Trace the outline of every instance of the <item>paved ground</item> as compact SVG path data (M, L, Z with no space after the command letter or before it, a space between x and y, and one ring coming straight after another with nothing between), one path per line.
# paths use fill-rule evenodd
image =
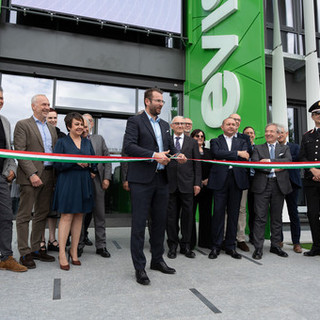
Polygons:
M148 265L147 272L151 280L151 286L142 286L136 283L129 250L129 228L108 228L107 232L108 238L108 248L112 255L111 259L105 259L95 254L95 247L86 247L81 260L82 266L71 266L70 271L63 271L59 269L57 261L53 263L37 262L37 268L21 274L0 270L0 316L3 320L14 319L148 319L268 319L319 319L320 307L319 299L320 287L320 256L310 258L293 252L288 231L285 231L285 250L289 253L289 258L281 258L269 252L269 240L265 244L263 259L258 262L251 259L252 252L243 254L242 260L236 260L222 253L217 260L210 260L206 257L209 250L197 251L196 259L189 259L180 254L175 260L166 259L169 265L177 269L176 275L165 275L157 271L150 270ZM310 242L310 231L302 231L302 242ZM149 245L146 240L145 252L150 263ZM14 254L17 258L16 239L14 234ZM93 240L93 229L90 229L90 236Z

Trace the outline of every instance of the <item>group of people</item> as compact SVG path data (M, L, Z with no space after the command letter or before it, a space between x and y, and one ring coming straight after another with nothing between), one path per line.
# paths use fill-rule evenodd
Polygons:
M28 160L24 159L18 160L18 166L12 158L0 158L0 168L2 172L0 183L0 250L1 256L0 269L21 272L36 268L35 260L46 262L55 262L55 258L46 251L58 251L60 268L65 271L70 269L69 261L76 266L82 265L78 257L83 251L83 245L86 241L86 233L83 222L83 214L92 213L94 220L96 253L106 259L111 256L106 247L104 191L109 187L111 176L111 163L92 164ZM50 108L49 99L45 95L39 94L32 97L31 104L33 114L30 118L18 121L14 130L14 150L34 152L82 155L94 155L109 156L109 152L103 137L92 133L94 122L90 114L82 115L76 112L68 113L64 119L68 135L63 134L57 127L57 112ZM10 192L8 184L15 178L20 190L20 197L18 210L16 218L17 240L20 256L19 263L13 258L12 245L12 223L13 217L11 205ZM7 119L0 114L0 149L11 149L10 136L10 125ZM47 247L44 236L48 218L49 236ZM0 87L0 110L3 106L3 91ZM59 217L58 241L55 236L56 223ZM69 237L71 237L70 247L66 253ZM29 235L29 224L32 220L31 232Z
M272 122L265 127L265 144L255 145L255 129L249 126L240 133L241 116L234 114L223 120L221 127L223 134L210 141L210 150L205 145L205 133L200 129L192 130L192 120L181 116L174 117L170 125L159 117L164 104L162 91L156 87L145 91L144 97L145 111L128 119L123 144L123 151L126 156L152 158L153 160L129 162L125 169L124 189L130 191L132 214L131 241L131 253L137 282L143 285L149 284L150 280L146 272L146 258L143 251L144 247L146 220L149 226L151 251L150 268L168 274L174 274L175 270L167 265L163 258L165 235L167 233L168 259L176 259L178 250L187 258L196 258L194 248L198 246L210 249L209 259L217 259L222 250L235 259L242 259L236 248L246 251L250 250L245 240L247 205L249 213L249 240L254 246L253 259L262 259L266 223L270 211L271 241L270 252L282 257L289 256L283 249L282 210L286 198L290 220L293 249L296 253L302 253L300 242L300 224L297 207L298 191L302 186L299 169L250 168L249 161L264 162L318 161L318 148L320 144L320 101L309 108L316 128L303 135L301 146L287 142L288 129ZM25 271L36 267L34 260L49 262L55 261L54 257L48 254L47 250L59 251L59 263L62 270L70 270L69 260L75 266L81 265L79 258L87 241L87 230L91 211L94 218L96 253L106 258L111 257L106 247L104 191L108 189L111 178L111 163L78 163L19 160L17 168L14 160L0 158L1 175L0 180L0 247L1 257L0 268L15 271ZM103 137L92 133L94 122L89 114L70 113L64 118L69 135L63 135L57 127L57 116L45 95L35 95L31 101L33 117L17 122L14 132L14 150L65 154L109 156L109 152ZM312 249L303 254L309 256L320 255L319 190L320 168L305 169L305 187L313 244ZM16 221L18 246L20 257L19 263L12 257L12 215L8 183L15 178L20 186L20 201ZM10 149L10 123L0 114L0 149ZM195 161L193 159L239 161L247 163L245 167L229 164ZM48 248L45 242L44 233L47 217L49 229ZM58 242L55 237L55 227L59 216ZM199 213L199 231L196 230L196 216L197 208ZM3 89L0 93L0 109L3 105ZM29 223L32 219L32 227L29 247ZM67 252L68 239L71 234L71 245ZM88 221L83 224L83 213Z

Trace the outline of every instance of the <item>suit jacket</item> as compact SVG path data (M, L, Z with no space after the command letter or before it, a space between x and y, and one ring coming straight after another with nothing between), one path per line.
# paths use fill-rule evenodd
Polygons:
M6 149L11 150L11 127L9 122L5 116L0 115L0 118L2 122L5 134L6 148ZM6 158L4 161L2 175L4 175L6 178L9 174L10 170L12 170L16 175L17 164L16 166L15 160L10 158Z
M251 190L255 193L263 193L267 185L268 179L268 175L272 169L255 169L255 176L254 174ZM278 172L275 172L277 180L278 185L283 195L285 195L293 191L290 182L288 170L283 170ZM275 147L275 159L272 159L272 161L277 162L288 162L292 161L290 149L287 145L280 145L278 142ZM266 143L260 145L255 145L253 152L252 161L258 162L262 159L270 159L268 144Z
M168 164L167 169L168 178L169 184L169 192L172 193L178 189L181 193L194 193L193 186L197 186L201 187L201 163L197 161L188 161L183 164L178 163L177 161L173 160ZM181 151L188 159L200 159L199 147L196 141L188 136L184 135L184 139Z
M312 129L304 134L301 141L299 157L299 161L307 162L310 161L317 161L317 163L320 159L320 133L316 130ZM304 179L303 181L304 185L315 186L319 186L320 182L311 180L313 179L313 175L310 170L311 169L305 169L304 172Z
M15 150L24 151L40 152L44 152L44 147L43 143L42 138L37 125L32 115L30 118L18 121L15 127L14 134L14 146ZM22 160L18 160L17 183L21 185L27 185L31 184L29 178L33 173L37 173L40 177L44 168L43 161ZM55 127L48 123L47 124L48 128L51 134L52 142L52 149L53 149L57 140L57 133Z
M95 155L100 156L109 156L110 154L105 142L104 138L100 135L96 134L94 134L90 136L90 140L92 144L95 154ZM102 181L106 179L111 180L111 178L112 168L111 163L98 163L97 168L99 175L100 182L102 183Z
M291 169L287 171L289 171L289 175L291 183L292 184L300 188L302 187L301 177L300 173L300 169ZM292 157L292 161L294 162L298 161L300 147L298 144L292 143L287 143L288 147L289 145L291 155Z
M253 152L253 148L251 144L250 137L246 134L238 132L237 134L237 138L239 138L245 140L247 144L247 151L249 154L251 158Z
M219 160L242 161L246 160L237 155L237 151L247 151L248 147L244 139L233 137L231 148L231 151L228 150L228 146L226 141L223 135L220 135L219 137L210 141L210 148L213 159ZM211 168L208 184L208 188L215 190L221 190L225 183L228 176L229 166L225 165L219 165L213 164ZM248 189L249 186L247 170L245 168L233 167L233 169L235 180L239 189L243 190Z
M154 152L159 152L159 148L156 139L152 126L146 112L141 113L128 119L124 139L124 152L130 157L152 157ZM146 184L151 182L154 178L158 163L155 161L139 161L137 162L130 162L128 165L128 171L127 178L128 182L138 183L142 183ZM164 151L170 150L170 154L175 154L177 151L174 146L170 133L169 124L161 118L159 123L161 131Z

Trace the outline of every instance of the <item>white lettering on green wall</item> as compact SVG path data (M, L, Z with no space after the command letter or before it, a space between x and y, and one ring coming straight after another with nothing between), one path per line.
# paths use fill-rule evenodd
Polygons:
M201 111L204 122L210 127L216 128L221 126L222 120L231 114L236 112L238 108L240 99L240 87L239 82L235 74L226 70L222 73L215 73L230 56L238 46L238 36L234 35L202 35L202 49L207 50L218 50L207 64L202 70L202 81L205 85L202 95L201 102ZM202 8L207 11L212 11L207 17L202 20L202 32L208 31L232 14L238 10L238 0L229 0L219 7L216 7L222 0L202 0ZM224 89L226 93L226 100L223 105L223 93Z

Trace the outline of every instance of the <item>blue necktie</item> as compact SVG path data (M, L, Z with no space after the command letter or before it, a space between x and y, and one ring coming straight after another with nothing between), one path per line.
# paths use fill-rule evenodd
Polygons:
M272 144L270 144L270 159L275 159L275 152L274 145Z
M181 148L181 146L179 140L180 139L182 138L180 137L175 137L176 141L176 145L175 145L178 152L180 152Z

